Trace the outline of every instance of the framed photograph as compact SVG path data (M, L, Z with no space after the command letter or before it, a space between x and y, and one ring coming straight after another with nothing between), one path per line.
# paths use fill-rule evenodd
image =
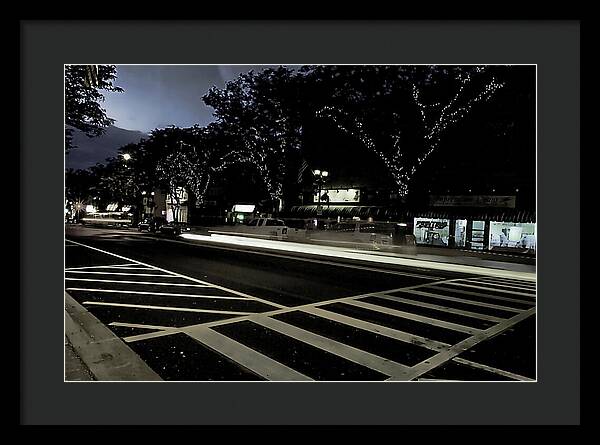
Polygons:
M561 213L579 225L579 22L500 22L500 26L482 27L475 22L288 22L284 30L275 22L29 22L21 22L24 43L21 136L24 153L24 275L23 292L23 423L132 423L223 424L550 424L579 422L579 245L576 239L556 247L552 232L576 237L554 213L555 201L561 195ZM48 399L85 405L85 410L49 410ZM540 405L541 395L561 390L561 408ZM158 412L144 401L150 394L172 410ZM137 407L124 413L123 397ZM172 52L155 51L169 42ZM54 217L62 204L63 219Z

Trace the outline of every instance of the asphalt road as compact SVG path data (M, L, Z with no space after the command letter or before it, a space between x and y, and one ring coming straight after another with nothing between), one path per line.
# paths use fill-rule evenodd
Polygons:
M67 225L65 251L65 290L127 343L164 380L192 381L301 380L340 381L429 380L534 380L536 376L535 283L527 280L460 273L448 270L366 264L334 258L184 242L129 230L98 229Z

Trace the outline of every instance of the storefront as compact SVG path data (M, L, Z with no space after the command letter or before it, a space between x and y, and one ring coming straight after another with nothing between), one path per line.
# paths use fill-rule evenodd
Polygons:
M494 221L459 219L429 218L415 217L413 231L417 244L426 245L466 248L474 250L491 250L524 253L535 253L537 244L536 223L520 223L501 221Z
M438 246L448 246L450 233L450 219L420 218L415 217L414 220L413 233L416 239L416 244L422 244Z
M176 221L186 223L188 222L188 193L184 188L180 187L176 191L176 196L171 196L171 194L167 194L165 201L166 208L163 215L165 216L168 222Z
M519 223L507 222L491 221L490 225L488 247L493 250L527 250L536 252L536 223Z

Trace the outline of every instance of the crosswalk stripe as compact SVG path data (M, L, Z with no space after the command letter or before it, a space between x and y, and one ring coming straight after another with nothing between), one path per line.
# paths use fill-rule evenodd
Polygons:
M454 358L464 351L471 348L479 343L504 331L519 322L527 318L535 313L535 307L533 307L495 325L480 333L480 335L474 335L456 344L451 348L445 351L440 352L434 356L412 367L410 377L411 380L417 378L431 370Z
M112 272L89 271L72 271L68 270L65 272L72 274L94 274L109 275L132 276L145 276L168 277L176 277L175 275L165 274L154 274L134 273Z
M489 321L494 322L498 322L503 320L503 318L493 316L465 310L457 309L450 307L413 300L404 298L397 296L385 295L383 294L377 297L383 299L390 301L395 301L421 307L443 311L448 313L452 313L456 314Z
M168 274L159 276L170 276L184 279L201 284L207 284L215 288L220 289L226 292L256 300L275 307L283 308L287 307L280 304L266 300L221 286L171 271L139 261L130 259L130 258L110 252L98 248L75 242L73 242L74 244L118 258L133 262L142 265L150 267L156 270L162 271Z
M500 375L508 377L516 380L527 381L533 381L535 380L524 376L500 369L479 363L464 359L459 357L455 357L452 361L468 366L475 368L480 369Z
M65 268L65 270L76 270L104 268L123 268L127 266L132 266L136 264L134 263L128 263L126 264L106 265L89 266L73 267Z
M145 295L168 296L173 296L182 297L211 299L234 300L242 300L249 301L251 300L244 297L235 297L215 295L203 295L185 294L167 293L157 292L135 291L124 290L110 289L100 289L78 288L68 288L65 290L76 291L101 292L108 293L121 293L130 294Z
M356 306L362 308L403 318L405 318L445 328L473 335L481 331L480 330L454 323L440 320L403 311L373 304L367 302L350 300L343 303L346 304Z
M199 327L186 331L186 334L195 340L207 346L222 355L230 359L262 377L268 380L277 381L308 381L313 380L305 375L285 365L278 362L263 354L211 329Z
M493 277L483 276L478 276L476 277L470 277L478 279L491 282L502 283L525 285L525 286L529 285L536 286L536 280L521 280L514 278Z
M459 289L451 289L441 286L432 286L422 287L431 290L438 290L454 292L462 294L482 297L487 299L491 299L508 302L524 304L528 305L535 306L535 301L529 300L517 299L508 297L504 297L496 295L485 294L480 292L470 291ZM448 284L447 282L443 285Z
M481 302L474 300L463 299L461 298L449 296L428 292L423 291L416 289L401 290L400 292L431 297L439 299L457 302L477 306L485 307L489 308L502 310L510 312L521 312L521 309L518 309L506 306L499 305L488 303Z
M174 327L160 326L154 325L136 324L132 323L118 322L112 322L108 324L110 326L123 327L143 329L154 330L160 330L164 331L171 330L177 330L180 328Z
M537 288L533 287L528 287L518 286L518 285L494 283L482 281L475 279L466 279L465 282L481 285L489 286L490 289L494 290L498 287L503 288L515 289L527 291L532 291L532 294L535 294Z
M170 311L187 312L210 313L220 314L241 315L247 315L251 313L247 312L226 311L218 310L213 310L182 307L161 306L149 305L141 305L125 303L96 302L94 301L86 301L81 304L87 305L106 306L117 307L136 308L154 310L163 310Z
M395 362L331 339L266 316L256 316L252 321L262 326L298 340L353 362L390 376L400 376L405 375L408 371L409 367Z
M488 287L474 285L462 283L463 282L452 281L454 282L448 282L444 284L454 286L459 286L488 290L492 290L496 292L500 292L531 297L535 297L535 294L507 290L499 289L491 289Z
M324 318L350 326L368 331L373 333L382 335L393 339L423 347L433 350L440 350L450 346L449 344L433 340L423 337L376 324L347 316L315 307L305 307L300 311Z
M147 282L143 281L115 280L109 280L88 278L84 278L66 277L65 280L93 282L110 283L136 284L145 285L169 286L184 287L194 287L209 288L213 286L202 284L178 283Z
M65 271L86 270L94 269L112 269L135 270L153 270L152 268L146 267L129 267L122 265L120 266L91 266L83 267L65 268Z

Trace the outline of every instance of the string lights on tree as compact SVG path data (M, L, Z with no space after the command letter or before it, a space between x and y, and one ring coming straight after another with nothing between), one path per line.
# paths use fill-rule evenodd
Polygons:
M455 79L458 83L458 88L447 103L443 106L438 102L426 103L423 99L423 90L414 79L410 86L411 94L419 112L419 116L423 129L422 148L412 161L404 155L401 144L400 130L392 131L390 135L392 143L389 149L385 151L377 145L373 136L372 136L364 119L358 115L349 113L340 107L324 106L316 112L316 116L333 121L340 130L358 139L381 159L395 182L399 196L404 198L408 194L410 181L421 164L439 148L442 136L451 126L455 125L467 116L475 104L489 100L504 85L493 77L476 94L470 93L474 74L481 74L485 72L485 67L475 67L471 70L458 71L455 75ZM426 73L426 80L431 83L432 77L432 71ZM396 112L391 113L396 117Z

